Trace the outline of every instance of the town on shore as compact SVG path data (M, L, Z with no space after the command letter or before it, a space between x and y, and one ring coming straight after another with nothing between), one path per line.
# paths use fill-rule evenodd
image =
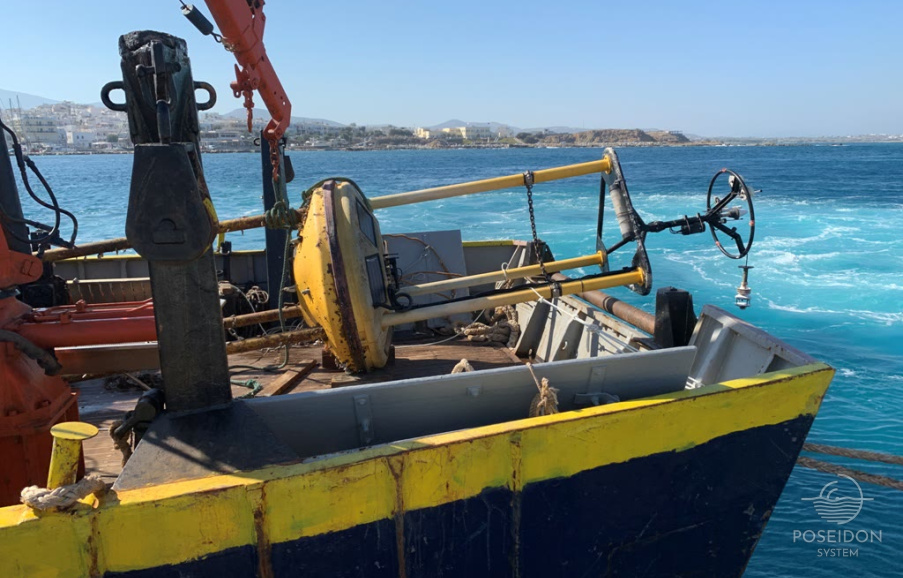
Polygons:
M293 117L286 135L289 150L354 150L542 147L658 146L776 145L827 142L903 142L903 135L871 135L806 139L704 138L672 130L610 129L587 130L564 127L521 129L498 123L476 123L454 120L431 127L405 127L389 125L345 125L329 120ZM25 110L11 106L0 112L32 154L65 154L126 153L132 150L126 114L95 105L86 105L66 101L58 103L47 103ZM201 112L198 117L203 152L251 152L259 145L259 135L269 117L265 110L254 109L249 133L247 113L243 108L227 114Z

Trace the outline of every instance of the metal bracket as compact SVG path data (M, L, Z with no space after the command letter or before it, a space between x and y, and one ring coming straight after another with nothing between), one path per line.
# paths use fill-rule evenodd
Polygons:
M591 369L586 391L587 392L575 394L574 401L574 405L581 406L588 405L597 406L620 401L619 397L602 391L606 369L604 366L598 366Z
M370 445L373 442L374 436L369 395L362 394L353 397L355 414L358 426L359 440L362 446Z

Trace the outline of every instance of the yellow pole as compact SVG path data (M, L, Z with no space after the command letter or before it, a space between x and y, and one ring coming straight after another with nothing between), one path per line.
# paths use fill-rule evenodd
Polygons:
M541 298L552 299L552 290L548 285L511 292L474 298L457 302L447 303L400 312L391 312L384 314L381 324L383 328L439 317L531 301L538 299L537 292ZM561 296L631 284L643 284L645 274L638 268L627 272L615 273L593 279L568 281L560 283Z
M96 436L99 428L83 422L63 422L52 427L50 432L53 437L53 444L47 484L47 489L55 489L62 486L75 483L82 447L82 441Z
M469 182L378 197L368 199L373 210L447 198L491 191L520 186L524 185L523 174L506 176ZM602 172L609 173L611 169L610 159L606 156L600 160L534 171L534 183L538 183Z
M462 277L403 287L399 291L412 297L426 294L430 294L488 283L534 276L543 273L540 264ZM553 273L585 266L600 265L604 263L605 258L602 251L594 254L545 263L547 273Z

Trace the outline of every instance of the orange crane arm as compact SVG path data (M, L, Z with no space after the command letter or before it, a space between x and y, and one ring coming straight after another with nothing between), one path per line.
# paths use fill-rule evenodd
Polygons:
M272 117L264 130L264 136L270 142L271 150L277 150L279 139L283 137L290 123L291 103L267 55L263 40L265 17L263 13L264 0L204 0L220 30L224 46L233 53L237 61L235 68L236 80L230 84L236 98L245 97L244 105L248 110L248 127L250 133L253 104L251 99L252 91L257 90Z

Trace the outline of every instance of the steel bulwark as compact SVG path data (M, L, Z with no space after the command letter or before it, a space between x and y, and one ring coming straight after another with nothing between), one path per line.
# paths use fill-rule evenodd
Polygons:
M652 563L659 574L740 575L789 474L834 370L821 363L806 366L654 397L385 444L302 463L121 491L94 504L90 497L72 513L35 515L23 506L0 509L0 574L12 577L48 574L148 577L174 575L344 575L365 573L370 576L546 576L588 572L630 575ZM700 491L717 485L718 495Z

